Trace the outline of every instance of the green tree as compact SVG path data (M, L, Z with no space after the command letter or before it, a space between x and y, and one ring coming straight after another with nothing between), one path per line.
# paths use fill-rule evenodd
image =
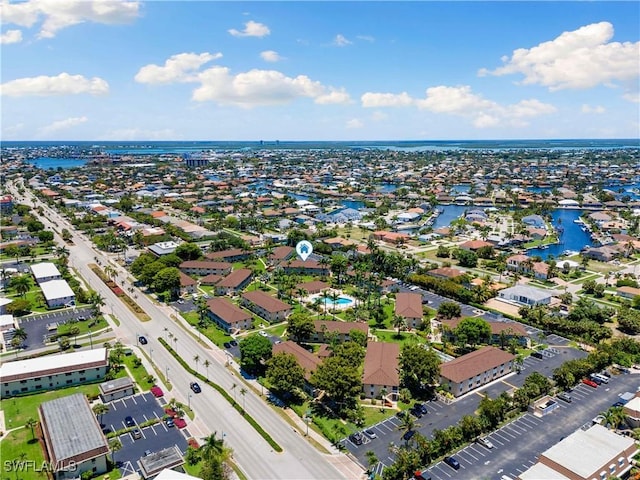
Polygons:
M184 261L195 260L199 259L202 255L202 251L198 245L194 243L189 242L185 242L178 246L174 253Z
M399 361L401 385L409 390L415 395L426 386L435 384L438 381L440 373L440 358L433 350L427 349L421 345L403 344Z
M358 367L348 363L343 357L337 356L332 356L324 360L312 375L311 379L311 383L322 390L336 403L338 412L348 408L352 408L356 403L362 387L360 371Z
M180 288L180 271L174 267L166 267L161 270L154 276L153 283L154 289L158 292L168 291L171 292L171 296L175 298Z
M453 253L458 260L459 265L463 267L470 268L475 268L478 262L478 258L475 253L467 250L459 249Z
M102 419L104 414L108 413L110 409L109 405L102 403L98 403L92 407L92 409L95 415L100 417L99 418L99 423L102 424Z
M297 362L296 358L292 355L288 353L281 352L271 357L266 363L266 379L270 386L270 389L279 396L283 396L295 395L298 390L303 388L305 379L305 371Z
M54 235L52 231L46 230L42 230L38 232L37 231L37 236L40 242L50 242L54 240Z
M299 342L303 341L311 337L315 331L314 321L306 313L300 312L295 312L289 316L287 330L288 333L294 341Z
M32 280L30 276L25 274L26 275L18 275L13 277L10 282L10 287L15 289L16 293L23 297L28 293L32 286Z
M6 309L7 313L19 316L29 312L31 308L31 302L26 299L14 299L11 303L7 305Z
M364 332L360 330L356 329L353 329L349 331L349 337L351 341L363 347L366 347L367 341L367 334Z
M121 442L118 438L113 438L109 440L109 447L112 453L112 459L113 463L117 465L117 463L115 459L115 453L123 448L123 446Z
M25 427L30 429L31 430L32 440L36 439L35 438L34 428L38 425L38 421L36 420L32 417L31 417L25 422Z
M440 304L437 310L437 316L443 318L448 319L460 317L461 313L461 306L457 302L445 301Z
M263 372L265 363L272 355L272 345L268 338L255 334L244 338L239 342L239 347L241 355L241 365L242 369L251 374L258 374Z
M409 432L415 431L417 429L421 427L421 426L409 412L404 412L404 415L402 415L400 423L397 428L401 432L405 438L408 437ZM409 440L404 441L408 444Z
M336 277L338 285L342 283L342 276L346 273L348 266L348 261L346 257L340 254L332 256L330 266L332 274Z
M468 344L474 346L482 342L488 342L491 335L491 327L487 321L478 317L467 317L462 320L454 330L454 334L459 344L464 345Z

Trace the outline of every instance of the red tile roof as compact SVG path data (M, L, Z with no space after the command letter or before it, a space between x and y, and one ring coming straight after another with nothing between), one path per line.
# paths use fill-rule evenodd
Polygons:
M363 384L369 384L386 386L388 387L399 386L399 363L398 358L400 354L400 349L399 344L395 343L377 342L369 342L367 345L367 350L364 362Z
M492 369L513 360L515 356L508 352L492 346L487 346L480 349L445 363L441 364L441 376L455 383L460 383L472 378L479 374Z

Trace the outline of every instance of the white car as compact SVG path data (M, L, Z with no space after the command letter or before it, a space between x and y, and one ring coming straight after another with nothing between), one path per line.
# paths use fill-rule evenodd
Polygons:
M495 447L494 446L490 440L486 437L480 437L479 439L478 437L477 443L489 449L493 449Z
M268 336L267 332L263 331L260 331L259 334L260 335L264 337L268 337Z

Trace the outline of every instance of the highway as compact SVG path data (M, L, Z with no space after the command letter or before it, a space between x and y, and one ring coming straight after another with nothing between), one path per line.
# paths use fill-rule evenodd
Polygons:
M342 453L322 454L306 441L249 387L243 399L238 392L243 383L224 366L227 358L224 352L216 347L206 348L168 316L174 309L154 304L145 294L139 293L135 301L153 320L142 323L95 274L89 267L97 258L103 264L116 265L100 252L93 249L91 243L84 235L78 234L68 222L25 189L27 198L21 200L14 187L12 194L25 203L43 206L45 215L40 218L46 227L59 232L64 227L73 233L74 246L66 245L70 252L69 263L105 301L104 312L113 314L120 322L119 326L113 325L117 337L125 344L136 344L138 335L144 334L150 343L143 347L158 369L167 374L174 388L166 396L176 398L186 404L189 394L191 407L196 413L196 419L210 432L224 433L225 442L233 449L233 458L250 479L352 479L362 477L363 470ZM269 445L231 405L213 388L202 384L202 394L193 394L189 388L190 376L156 339L161 336L166 339L170 331L173 336L172 346L187 363L195 369L194 356L199 356L198 371L205 374L204 361L208 359L211 363L208 369L209 379L226 389L231 395L233 383L238 384L236 391L238 402L245 403L246 410L273 438L285 450L281 453L274 452ZM118 283L123 286L124 268L118 266ZM64 244L57 234L56 239L60 244ZM126 291L130 285L127 281L124 286Z

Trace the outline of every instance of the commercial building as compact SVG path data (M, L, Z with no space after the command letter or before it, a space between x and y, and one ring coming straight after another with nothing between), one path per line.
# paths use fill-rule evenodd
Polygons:
M264 319L271 323L284 320L292 313L292 307L288 304L259 290L253 291L242 293L242 305Z
M422 297L419 293L403 292L396 293L395 314L403 318L406 322L408 327L413 328L418 328L422 322L423 311L422 306Z
M174 253L179 244L173 241L168 241L164 242L158 242L149 246L147 249L158 257Z
M622 478L631 469L633 457L638 449L633 439L617 434L601 425L595 424L586 430L579 429L544 452L539 457L538 462L520 475L519 480L563 479L574 480L605 480L609 478Z
M487 346L457 358L451 361L441 364L441 374L440 383L447 386L449 391L456 397L464 394L511 372L515 355L492 346Z
M143 478L146 479L154 477L164 471L178 467L185 463L184 459L178 447L176 445L170 447L140 458L137 463ZM177 478L174 476L168 476L165 473L165 478Z
M46 455L53 468L55 479L79 478L83 472L90 471L94 477L107 471L107 455L109 451L109 444L85 395L78 393L72 395L42 403L39 408L39 414L46 451Z
M207 301L208 310L207 314L209 318L224 330L229 333L250 328L252 324L252 316L229 301L224 298L214 298Z
M24 360L6 362L0 366L0 376L2 383L2 394L3 398L40 390L45 391L76 384L98 380L104 377L108 368L108 356L105 347L92 350L88 350L64 354L51 355Z
M399 365L400 347L398 343L375 342L368 342L366 354L364 361L364 368L362 380L363 386L363 392L366 398L376 398L381 395L393 401L397 400L400 382L399 373Z
M75 302L75 294L69 285L66 280L51 280L40 284L43 295L47 304L48 308L54 308L71 305Z

